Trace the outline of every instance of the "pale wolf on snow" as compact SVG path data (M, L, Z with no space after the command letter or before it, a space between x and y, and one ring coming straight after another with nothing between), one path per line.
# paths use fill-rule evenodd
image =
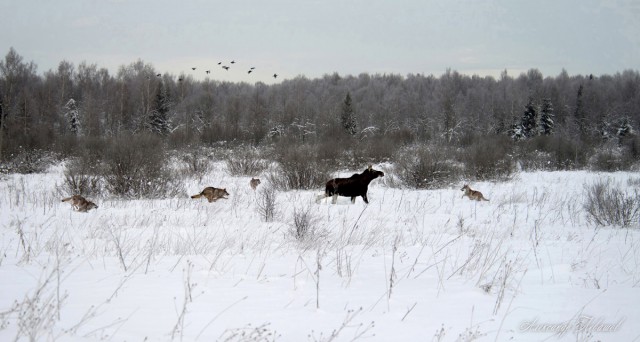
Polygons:
M486 201L490 200L486 199L480 191L472 190L467 183L459 190L464 191L462 198L465 196L468 196L470 200L482 201L482 200Z
M73 196L66 198L62 199L62 202L71 202L72 207L77 211L82 212L87 212L92 209L97 209L98 207L96 204L90 201L79 195L73 195Z
M250 184L251 188L255 191L256 189L261 183L260 179L252 177Z
M210 203L213 202L217 201L219 199L227 199L227 198L223 196L228 196L230 195L226 190L225 188L221 189L213 187L206 187L202 192L196 195L191 196L191 198L195 199L203 197L207 198Z

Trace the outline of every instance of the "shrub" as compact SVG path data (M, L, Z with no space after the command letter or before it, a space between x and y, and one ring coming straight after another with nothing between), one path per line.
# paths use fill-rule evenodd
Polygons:
M314 228L314 226L317 220L313 215L312 208L310 205L304 208L295 207L293 215L293 232L295 237L299 240L303 240L308 237L310 233Z
M455 152L442 146L432 146L430 147L422 147L407 149L399 153L395 163L397 167L398 175L405 185L415 188L428 189L441 188L449 184L459 181L461 172L462 166L454 161L450 156Z
M354 153L353 164L349 167L358 169L365 165L390 161L402 145L396 142L392 137L378 134L371 137L367 137L359 141L353 148L353 155Z
M624 155L625 162L629 165L629 169L637 169L640 164L640 136L636 135L625 137L621 140L621 146L623 147Z
M240 147L225 157L225 161L229 172L232 176L254 176L259 174L267 168L268 164L266 160L262 159L259 150L252 148Z
M64 175L65 178L62 186L58 189L61 194L79 194L85 196L94 196L102 193L103 186L102 171L101 167L105 144L104 139L97 139L89 137L84 137L80 139L73 137L74 139L69 138L66 142L73 143L68 152L71 156L65 166Z
M586 186L586 198L584 207L588 215L588 219L598 225L606 226L607 225L614 225L624 227L628 227L634 224L637 224L640 219L640 191L634 188L633 193L625 192L613 185L610 180L605 181L601 180L591 185Z
M385 176L379 179L379 184L381 184L385 187L390 188L402 188L403 183L399 176L397 172L398 167L394 164L382 164L379 170L384 172Z
M204 149L200 148L196 148L186 152L181 152L178 157L180 168L179 172L184 175L191 177L201 178L212 169L212 165L209 156Z
M627 170L630 166L629 160L625 158L623 149L618 146L605 146L597 150L595 154L589 159L589 166L592 171L601 171L610 172L623 170Z
M310 146L294 146L292 147L282 147L276 153L277 168L271 173L267 177L273 186L281 190L303 189L305 190L317 188L323 186L326 181L330 179L329 168L326 164L318 161L316 151Z
M479 142L468 147L462 154L463 157L462 162L465 166L465 172L467 177L478 180L506 180L510 178L514 171L514 164L510 155L510 147L511 143L507 137L497 136L490 137L486 136Z
M278 213L277 211L276 190L271 186L266 186L261 188L258 193L256 209L261 218L266 222L272 222L276 217Z
M45 171L47 167L53 164L56 159L53 153L38 149L26 149L22 147L19 147L16 153L9 156L7 162L0 164L0 172L5 173L15 173L28 174L41 172Z
M579 141L575 139L568 138L560 134L549 136L539 136L517 143L516 153L518 161L524 170L565 170L581 168L586 165L588 157L592 150L590 141Z
M351 156L349 156L350 152L353 148L354 143L353 139L347 139L342 135L338 135L334 138L326 139L321 139L314 145L315 151L315 156L317 161L324 163L328 165L333 165L336 169L341 168L349 168L350 164L352 163Z
M627 185L631 187L638 188L636 189L640 190L640 178L629 178L627 181Z
M318 242L325 241L328 235L326 229L318 227L319 218L316 216L314 207L309 205L301 207L294 207L290 232L303 249L317 248Z
M587 144L580 144L579 142L565 138L561 136L555 136L550 139L550 150L555 156L554 160L556 169L564 170L571 169L583 168L586 164L588 157L587 157L592 148Z
M184 192L181 182L176 174L170 171L167 164L168 159L163 147L162 142L157 136L137 135L118 137L107 146L104 155L104 165L102 173L106 188L111 193L119 196L132 197L156 197L173 196Z
M69 161L64 172L64 185L61 191L66 194L77 194L85 196L94 196L100 194L101 190L101 178L95 165L88 163L81 158L76 158Z

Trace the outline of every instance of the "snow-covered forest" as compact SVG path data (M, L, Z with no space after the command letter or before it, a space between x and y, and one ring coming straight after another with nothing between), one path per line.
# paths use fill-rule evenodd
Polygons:
M120 67L116 74L91 63L72 64L62 60L57 69L37 73L37 67L11 48L0 64L1 125L0 160L6 162L33 151L73 155L77 145L103 144L118 136L147 133L160 137L167 148L178 149L199 146L271 146L278 143L313 146L316 154L354 157L372 160L393 160L403 147L415 145L440 146L465 149L480 142L497 141L507 154L526 160L541 159L535 166L556 169L594 168L612 170L629 168L639 156L640 146L635 135L640 118L640 73L629 69L613 75L571 75L564 71L558 75L542 75L536 68L519 75L510 75L505 71L499 78L462 75L453 70L445 70L442 75L387 75L373 74L347 75L329 74L317 79L307 79L303 75L271 85L221 82L203 77L200 70L177 75L167 74L140 60Z

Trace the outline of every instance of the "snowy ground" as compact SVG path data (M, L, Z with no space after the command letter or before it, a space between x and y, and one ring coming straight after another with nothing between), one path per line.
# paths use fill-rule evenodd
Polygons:
M549 172L521 173L511 182L470 184L492 201L479 203L461 197L460 184L434 192L389 188L381 179L371 182L368 207L359 197L354 205L345 197L332 206L330 200L314 203L318 191L278 192L277 201L278 216L271 222L264 222L256 206L260 194L249 189L249 177L230 177L219 163L202 180L188 180L184 190L195 195L205 186L227 187L231 198L211 203L186 197L161 200L96 200L100 208L85 214L72 211L55 187L64 180L60 166L44 174L6 176L0 180L0 340L157 341L177 340L222 341L355 341L495 341L584 340L631 341L640 337L640 247L640 228L595 227L588 222L583 207L584 186L602 178L611 178L621 187L638 186L640 175L631 173ZM312 238L299 242L292 233L294 211L311 210Z

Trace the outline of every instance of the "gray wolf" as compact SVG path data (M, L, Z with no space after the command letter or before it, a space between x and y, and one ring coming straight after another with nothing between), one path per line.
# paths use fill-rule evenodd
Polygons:
M251 188L255 191L259 184L261 184L261 183L260 179L254 178L252 178L250 182L250 184Z
M62 202L70 202L72 206L76 211L83 212L87 212L92 209L97 209L98 207L96 204L90 201L79 195L73 195L73 196L66 198L62 199Z
M231 195L227 192L225 188L206 187L201 193L191 196L192 199L195 199L203 197L207 198L209 203L217 201L219 199L228 199L224 196L227 196Z
M480 191L472 190L467 183L461 189L461 191L465 191L462 197L466 196L471 200L482 201L482 200L486 201L490 201L486 199Z

